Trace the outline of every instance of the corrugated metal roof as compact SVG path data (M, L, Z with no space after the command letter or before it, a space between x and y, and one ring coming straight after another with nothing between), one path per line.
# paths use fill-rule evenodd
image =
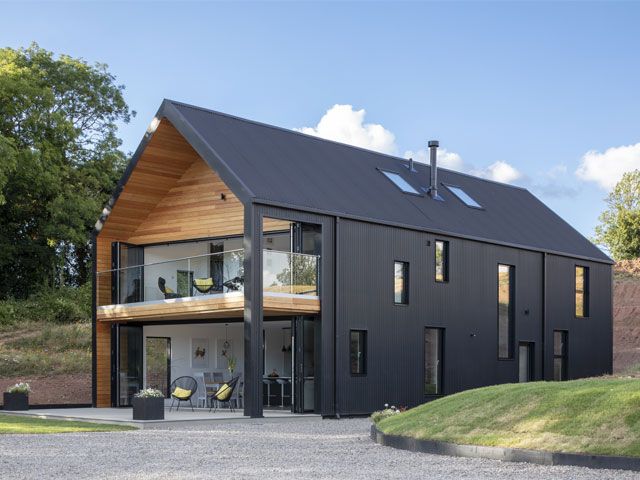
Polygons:
M396 172L419 191L429 186L430 166L416 163L416 173L408 171L406 160L205 109L168 100L174 106L189 126L223 161L256 201L397 225L580 257L610 262L606 255L525 189L491 181L444 169L438 171L439 183L460 186L484 208L469 208L441 184L438 188L444 202L434 200L427 195L421 196L404 194L378 170L383 169Z

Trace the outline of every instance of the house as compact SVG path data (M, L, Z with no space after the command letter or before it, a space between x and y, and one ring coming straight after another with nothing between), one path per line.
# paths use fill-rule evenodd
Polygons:
M564 380L610 373L612 369L612 261L525 189L436 167L437 142L430 142L431 165L425 165L165 99L96 227L94 235L94 354L93 403L99 407L128 405L134 392L151 385L167 391L172 380L184 375L202 378L205 372L227 372L230 360L244 380L244 414L260 418L264 408L281 408L330 416L366 414L386 404L413 406L445 394L492 384L536 380Z

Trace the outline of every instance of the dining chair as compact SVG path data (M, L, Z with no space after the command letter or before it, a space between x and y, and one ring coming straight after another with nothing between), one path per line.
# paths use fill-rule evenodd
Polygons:
M207 390L205 380L204 372L197 372L199 373L194 373L194 377L198 384L198 391L201 392L197 397L196 401L196 405L199 409L202 402L202 408L207 408Z

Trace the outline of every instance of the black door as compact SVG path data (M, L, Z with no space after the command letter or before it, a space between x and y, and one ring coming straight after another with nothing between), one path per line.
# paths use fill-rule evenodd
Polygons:
M114 324L112 332L112 343L113 347L112 354L112 404L119 407L130 406L133 396L142 389L143 375L143 335L141 326Z
M296 413L312 412L316 410L317 398L319 394L319 382L316 382L316 369L319 350L316 346L320 338L319 331L319 320L314 317L294 317L293 324L293 394L292 411Z

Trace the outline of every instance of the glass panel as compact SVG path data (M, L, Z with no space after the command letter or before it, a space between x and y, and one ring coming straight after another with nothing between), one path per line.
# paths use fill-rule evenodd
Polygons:
M117 404L120 406L130 406L132 398L141 388L142 382L142 328L136 326L118 325L118 355L117 359L118 363L118 395Z
M512 275L513 267L505 265L498 265L498 349L500 358L511 358L512 354L511 338L513 315L512 301L511 297L513 288L512 281Z
M315 319L309 319L305 318L303 321L303 407L304 411L314 411L315 397L314 389L315 383Z
M565 380L564 375L564 359L561 357L555 357L554 360L553 366L554 370L554 380L557 381L561 381Z
M588 270L586 267L576 266L575 271L575 282L576 288L575 295L576 317L587 317L587 294L587 278Z
M244 288L244 253L243 249L220 251L221 244L199 242L200 246L212 252L194 256L147 263L143 265L99 272L96 277L97 297L98 306L113 305L114 301L122 303L134 303L142 301L157 301L214 294L242 292ZM263 261L263 283L265 292L295 294L318 295L319 256L271 250L264 250ZM144 256L149 260L157 259L184 250L184 245L171 245L164 247L149 247L149 254ZM114 296L112 292L123 291L119 284L126 285L126 295Z
M265 250L263 257L263 287L265 292L295 294L314 295L318 295L317 283L318 277L318 256L268 250Z
M567 374L567 331L554 331L554 380L561 381L566 380Z
M390 180L401 190L406 193L411 193L419 195L419 192L413 187L397 173L381 170L382 173Z
M531 346L528 344L519 344L519 382L528 382L532 379L530 377L531 371L531 366L530 362L531 356Z
M171 353L170 338L166 337L147 337L146 340L146 388L154 388L163 392L168 399L169 396L170 372L170 361Z
M351 374L365 374L365 331L352 330L350 334L350 358Z
M434 328L425 328L425 378L424 391L425 395L441 394L441 342L442 330Z
M435 280L438 282L443 282L448 281L448 242L442 241L436 241L435 246Z
M481 208L483 207L478 203L463 190L461 188L447 185L446 187L460 200L466 205L470 207Z
M394 262L394 302L398 304L404 304L408 303L407 286L408 267L408 263L404 262Z

